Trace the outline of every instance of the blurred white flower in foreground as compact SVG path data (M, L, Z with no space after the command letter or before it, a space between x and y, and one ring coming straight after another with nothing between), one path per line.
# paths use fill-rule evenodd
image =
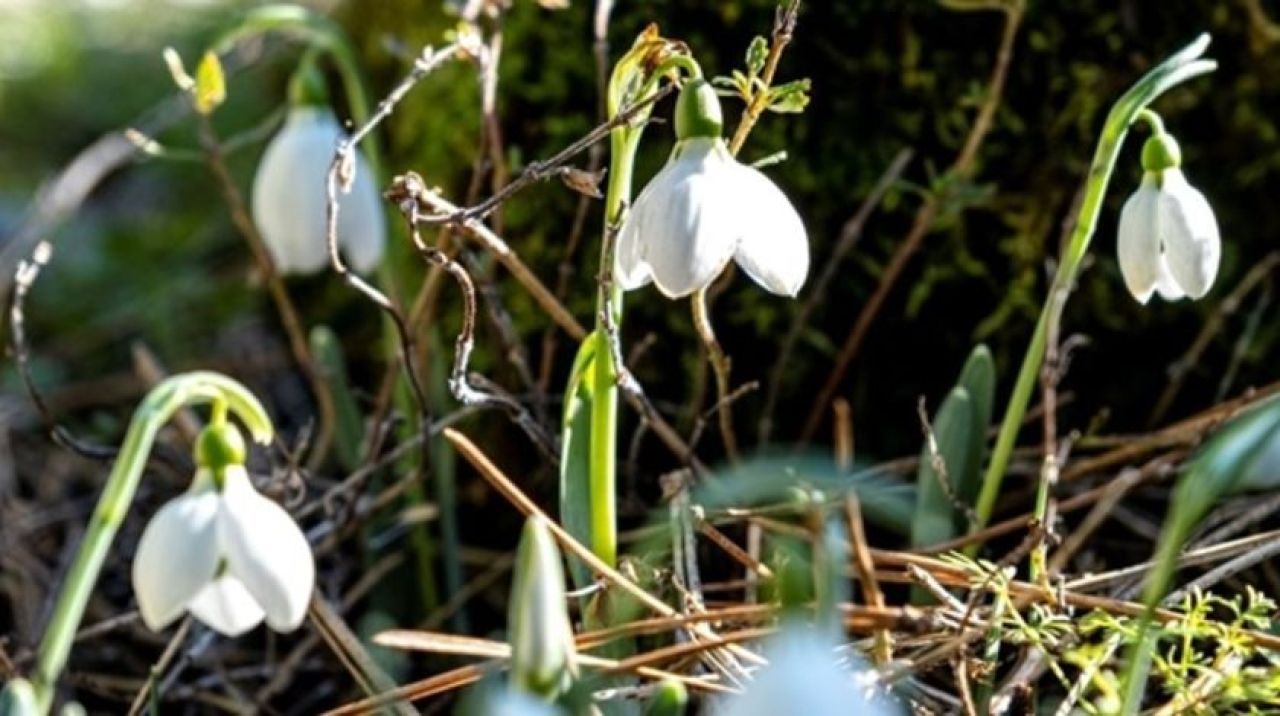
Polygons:
M1155 292L1168 301L1187 297L1198 300L1209 291L1218 271L1221 252L1219 229L1211 207L1203 195L1188 183L1180 169L1180 153L1176 140L1158 130L1147 142L1142 153L1144 175L1141 186L1126 202L1121 213L1118 230L1118 260L1126 286L1134 298L1145 305Z
M640 193L620 231L615 261L615 278L624 290L636 289L652 281L669 299L686 296L714 281L731 258L760 285L774 293L793 297L804 283L810 265L806 231L795 208L777 186L761 172L734 159L720 135L720 109L714 90L703 80L691 80L682 91L675 111L678 141L667 164Z
M326 197L326 181L337 143L347 136L329 107L302 105L291 109L283 127L270 142L257 169L252 190L252 211L254 220L280 274L309 274L318 272L328 265ZM382 257L386 240L386 225L379 191L367 160L357 151L355 179L350 192L345 194L338 188L339 207L337 237L339 249L357 272L367 273L375 269Z
M511 684L516 690L552 700L568 690L576 673L574 633L566 610L565 581L560 553L545 520L534 516L526 521L517 552L508 615L509 638L511 646Z
M265 620L271 628L282 633L297 629L305 616L315 582L315 566L307 539L285 509L256 491L238 460L215 468L203 460L187 493L165 504L145 527L133 565L132 577L142 619L151 630L161 630L187 611L210 627L227 636L241 635Z
M887 695L870 693L868 686L859 683L875 672L855 670L862 662L854 656L855 664L845 667L840 666L835 642L818 629L802 624L790 624L764 645L764 656L770 661L755 676L744 692L715 703L710 712L714 716L775 716L779 714L804 714L808 716L897 716L904 711Z

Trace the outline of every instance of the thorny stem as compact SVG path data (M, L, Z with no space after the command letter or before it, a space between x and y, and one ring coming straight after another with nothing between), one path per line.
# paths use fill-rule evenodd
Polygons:
M160 383L146 395L135 411L119 453L57 598L49 624L39 646L36 666L30 678L41 712L49 712L58 677L66 663L86 606L111 544L131 505L151 448L160 429L179 409L192 404L222 402L240 417L256 442L269 443L273 433L271 422L262 406L250 392L238 383L222 375L210 372L193 372L175 376Z
M309 384L316 401L319 418L319 427L316 439L308 461L310 467L315 468L324 460L333 438L336 420L335 406L330 386L320 375L300 318L294 304L255 224L249 214L243 198L226 165L219 140L208 116L199 115L200 138L205 150L206 159L227 205L233 222L247 243L274 303L289 342L291 353Z

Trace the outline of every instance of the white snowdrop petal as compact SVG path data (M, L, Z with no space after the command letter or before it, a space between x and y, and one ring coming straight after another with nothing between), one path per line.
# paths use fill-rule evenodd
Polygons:
M384 209L381 196L370 166L362 154L357 153L355 180L349 194L339 194L338 237L340 249L355 270L361 273L370 273L377 267L384 253L386 238L386 225Z
M267 623L274 630L284 632L295 630L302 623L314 587L315 575L314 560L305 537L298 526L284 509L255 490L242 467L230 467L228 471L219 514L219 537L229 574L240 580L264 611Z
M680 143L674 160L668 165L675 168L653 192L641 226L646 234L640 238L643 258L650 268L654 282L662 293L670 298L682 298L707 285L721 272L732 256L738 240L740 207L735 205L725 168L732 161L718 139L696 138Z
M1159 222L1161 237L1170 271L1183 291L1192 298L1200 298L1208 292L1215 278L1219 267L1221 248L1219 230L1213 211L1204 196L1187 182L1179 169L1165 170L1159 200Z
M1169 301L1173 301L1185 298L1187 294L1183 290L1171 272L1165 255L1161 254L1158 259L1158 274L1155 289L1162 299Z
M284 274L307 274L319 272L329 264L326 236L327 216L327 177L338 141L346 134L329 108L299 107L291 110L284 126L268 145L255 174L251 203L254 220L280 272ZM351 193L339 194L338 245L356 270L366 272L373 269L380 260L386 241L386 226L376 182L364 157L357 152L356 178Z
M867 716L895 716L903 712L890 698L882 694L872 695L856 684L856 672L837 663L839 657L834 642L807 625L792 624L765 643L764 652L770 662L756 673L744 692L715 703L710 711L715 716L771 716L784 713L805 714L809 716L842 716L846 714L859 714ZM861 661L855 656L851 659L859 666Z
M183 613L188 603L214 576L219 557L216 535L216 519L219 503L218 495L198 480L192 490L164 505L144 528L132 566L132 580L141 616L146 626L154 631L163 629Z
M206 585L191 602L188 608L192 615L206 625L225 636L232 637L238 636L256 627L264 619L264 612L240 581L233 576L223 575Z
M652 279L650 267L644 259L644 243L650 236L650 227L665 209L662 199L654 198L655 194L669 192L675 173L681 169L674 163L668 163L640 193L627 215L619 232L614 258L614 278L622 290L633 290L648 284Z
M1126 286L1135 299L1144 304L1148 302L1157 285L1159 277L1160 241L1156 221L1159 202L1159 194L1153 174L1144 177L1142 185L1126 202L1121 212L1118 229L1117 250L1119 266Z
M807 236L801 217L782 191L767 177L755 168L735 162L732 182L741 219L742 233L734 258L747 274L769 291L786 296L795 296L806 279L810 262Z
M318 272L325 264L325 180L332 155L341 130L331 112L325 108L304 107L291 110L284 126L271 140L260 161L254 180L251 203L254 220L280 272L284 274Z

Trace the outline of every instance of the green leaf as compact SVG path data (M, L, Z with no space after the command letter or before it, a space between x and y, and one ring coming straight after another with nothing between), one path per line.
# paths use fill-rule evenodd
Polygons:
M315 368L319 371L321 380L327 385L333 400L335 411L335 452L344 469L353 470L359 466L364 433L363 419L349 384L344 355L339 339L330 328L324 325L318 325L310 331L309 339L311 350L317 364Z
M804 78L773 87L769 92L769 99L768 110L778 113L799 113L803 111L810 101L809 94L811 83L810 79Z
M972 504L980 488L982 464L986 447L986 435L991 422L995 396L995 367L991 352L986 345L980 344L974 348L962 369L957 385L967 390L971 403L973 428L970 432L971 443L966 463L952 475L952 483L955 487L957 498L966 504Z
M917 499L915 517L912 525L911 544L918 547L948 540L956 534L954 502L943 483L944 479L954 486L953 478L961 468L969 463L972 441L974 407L968 391L964 387L955 386L934 415L932 426L937 455L943 465L935 465L935 457L927 439L920 453L920 463L917 474ZM942 476L939 467L947 474Z
M197 68L194 89L194 101L197 111L204 115L209 115L226 100L226 89L224 73L217 54L213 52L206 52L202 58Z
M591 503L590 485L591 417L596 353L600 346L599 333L593 332L584 339L575 358L564 399L560 469L560 520L565 529L582 544L591 545ZM576 557L569 560L570 572L576 589L584 589L594 582L592 574L585 563Z
M909 534L916 500L913 486L875 469L862 470L851 474L841 469L825 454L758 456L738 464L724 467L698 484L692 497L694 502L709 510L737 507L769 505L794 499L795 489L815 490L834 497L851 490L855 491L861 503L864 517L871 523L901 535Z
M749 74L753 77L759 75L764 68L768 57L769 51L768 41L762 36L756 36L751 42L746 53L746 65Z
M1237 417L1208 441L1178 481L1161 534L1153 567L1147 578L1143 599L1146 609L1139 621L1135 643L1126 658L1127 665L1122 690L1128 703L1136 703L1145 689L1156 638L1152 631L1153 612L1165 595L1175 573L1183 545L1196 525L1221 498L1239 487L1244 477L1280 432L1280 399L1273 398Z
M1175 488L1166 527L1181 526L1187 533L1223 497L1248 486L1248 478L1280 434L1280 398L1273 398L1235 418L1222 430L1212 437L1194 460Z

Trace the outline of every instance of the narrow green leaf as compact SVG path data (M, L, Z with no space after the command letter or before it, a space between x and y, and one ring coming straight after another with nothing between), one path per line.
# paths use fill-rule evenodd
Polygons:
M1138 624L1138 635L1128 655L1122 690L1127 703L1136 704L1144 693L1153 653L1156 648L1156 636L1151 631L1153 613L1167 592L1184 544L1196 525L1221 498L1237 488L1280 433L1280 399L1272 399L1236 418L1210 439L1178 481L1162 531L1153 568L1148 575L1144 591L1145 611Z
M981 481L981 470L986 448L988 427L991 423L995 394L996 378L994 360L986 345L980 344L974 348L962 369L957 385L964 388L968 393L971 402L973 428L970 432L971 445L966 463L958 468L952 476L952 483L955 487L957 498L966 504L972 504L977 495Z
M972 401L967 390L960 386L953 388L936 413L932 422L934 440L941 465L935 465L935 456L927 438L920 452L920 463L917 474L917 506L912 528L911 540L912 546L923 546L947 540L955 535L955 511L952 498L944 485L944 479L954 486L953 477L961 467L969 463L972 440L971 434L974 430Z
M348 470L354 470L360 463L364 429L363 420L349 383L345 365L345 356L339 340L329 326L319 325L310 331L309 339L312 353L317 363L315 367L320 373L321 380L327 384L333 399L335 411L335 452L342 466Z
M595 357L599 344L598 334L593 332L581 344L573 365L564 399L560 469L560 520L565 529L582 544L591 544L591 504L590 475L591 423ZM569 560L570 572L575 588L583 589L593 584L593 577L585 563L575 557Z

